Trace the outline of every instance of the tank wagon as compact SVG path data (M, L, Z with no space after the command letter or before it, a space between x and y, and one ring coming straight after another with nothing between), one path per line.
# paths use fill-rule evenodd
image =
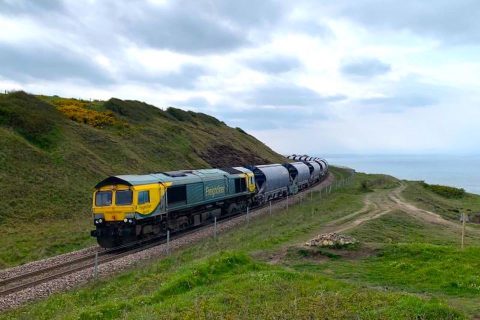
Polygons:
M270 164L268 165L260 165L248 167L254 172L257 194L255 197L255 201L257 204L261 204L271 200L286 196L289 190L290 180L289 170L280 164Z
M302 190L308 187L310 183L310 171L308 167L305 163L301 162L294 162L292 163L287 163L283 165L288 171L290 176L289 194L294 194L301 190Z
M322 169L320 165L317 162L313 161L307 161L304 163L308 166L310 173L310 183L315 183L319 181L322 173Z
M296 193L323 179L327 175L328 166L323 161L314 161L234 167L216 169L182 170L140 175L122 175L108 177L97 184L94 189L92 205L93 219L95 227L91 234L103 248L115 247L144 238L166 235L168 231L176 232L207 223L218 217L233 215L245 211L248 206L255 206Z

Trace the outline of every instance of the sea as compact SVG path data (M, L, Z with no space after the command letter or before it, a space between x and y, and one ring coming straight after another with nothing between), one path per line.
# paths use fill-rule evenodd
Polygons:
M430 184L436 184L447 185L465 189L467 192L480 194L480 155L350 155L345 154L341 155L322 155L331 164L339 166L346 166L354 169L359 172L388 174L401 179L414 180L422 180Z

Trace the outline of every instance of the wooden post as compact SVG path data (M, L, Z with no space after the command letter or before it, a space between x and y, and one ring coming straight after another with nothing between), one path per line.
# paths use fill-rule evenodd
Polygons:
M269 214L271 217L272 213L272 208L271 199L269 202Z
M98 276L98 252L96 252L95 255L94 272L94 277L95 281L97 280Z
M461 246L462 251L464 248L464 243L465 229L466 217L465 213L462 213L462 229Z
M171 231L167 230L167 245L166 252L167 250L167 255L169 255L169 248L170 236L170 232Z
M287 196L286 200L287 202L286 206L287 212L288 214L289 206L289 195L287 191Z
M216 241L217 235L217 218L215 215L214 220L214 238Z

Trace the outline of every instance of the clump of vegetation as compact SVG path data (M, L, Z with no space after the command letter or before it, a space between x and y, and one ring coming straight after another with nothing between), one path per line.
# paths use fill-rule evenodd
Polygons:
M193 117L191 113L188 112L181 109L176 108L172 107L170 107L165 111L169 114L175 118L176 120L184 122L190 122L194 123L195 122Z
M389 189L397 187L399 185L398 181L394 178L386 175L373 175L373 177L369 179L363 180L360 183L360 191L363 192L372 192L374 188L375 189Z
M156 107L143 102L132 100L122 100L115 98L111 98L110 100L106 101L103 105L104 108L113 112L116 114L126 118L129 122L144 122L151 121L155 117L160 117L171 120L176 120L175 118L166 112Z
M59 134L59 131L55 123L55 111L54 107L35 98L22 91L0 96L0 124L11 128L31 143L41 148L46 149L52 147L55 143Z
M169 107L166 111L167 114L177 120L183 122L190 122L194 124L209 124L218 126L225 125L225 123L209 115L203 113L199 113L191 111L184 111L184 110L172 107Z
M195 118L204 123L206 123L216 125L225 125L225 123L212 116L202 113L198 113L190 111L188 112Z
M88 102L80 100L74 99L70 99L56 98L52 100L52 101L59 111L63 113L67 117L72 120L79 123L83 123L91 126L97 128L103 128L108 126L112 126L121 124L121 122L117 119L112 111L99 111L93 110L88 108Z
M457 188L448 186L438 185L434 185L428 184L422 181L421 184L424 188L446 198L460 198L464 197L466 193L464 189L462 188Z
M360 183L360 191L363 192L371 192L373 191L370 187L369 181L366 180L362 180Z
M242 133L243 134L249 135L242 129L243 128L237 127L235 129Z

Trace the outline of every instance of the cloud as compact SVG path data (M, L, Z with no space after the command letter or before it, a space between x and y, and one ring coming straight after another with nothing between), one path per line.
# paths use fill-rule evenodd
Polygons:
M361 105L367 106L382 107L383 111L394 112L401 111L407 108L422 107L430 106L435 104L439 101L432 97L427 95L417 94L411 94L409 95L397 96L379 97L363 99L359 101Z
M208 108L212 106L211 105L207 99L203 97L199 96L195 96L185 100L175 101L173 101L172 105L176 106L183 107L190 110L203 110Z
M279 6L270 1L263 1L259 3L252 1L239 1L202 0L198 1L173 1L160 5L156 5L146 2L138 3L135 9L123 12L124 32L129 35L131 41L156 48L169 49L185 53L206 54L231 51L251 44L250 33L256 29L270 25L279 19L282 14Z
M247 64L249 67L258 71L273 74L277 74L287 72L299 68L301 65L300 61L297 58L285 56L276 56L272 57L267 58L263 57L247 60Z
M61 11L65 8L61 0L44 0L40 1L30 0L0 0L0 7L3 13L18 14L29 14L42 12Z
M471 150L478 150L478 140L469 138L476 128L480 64L476 55L480 38L479 2L470 0L424 2L415 0L396 1L392 0L326 1L301 0L294 3L286 1L168 0L136 0L128 2L105 0L54 1L0 0L0 78L0 88L5 89L21 89L35 93L103 99L113 96L126 99L139 99L158 106L177 106L213 114L233 126L241 126L266 139L266 143L280 149L290 148L294 151L334 150L340 152L345 149L380 151L395 148L425 150L434 135L442 135L445 125L439 129L431 121L445 119L446 126L455 116L458 141L471 141ZM439 149L453 150L458 142L439 139ZM311 142L311 133L322 138ZM417 139L415 148L412 144L411 139Z
M174 10L177 8L173 8L169 10L154 10L150 11L146 10L126 17L127 22L125 32L134 41L140 44L156 48L169 49L181 52L187 52L201 54L217 52L224 52L236 49L245 45L249 42L239 30L221 21L211 19L200 12L187 11L183 10Z
M292 23L292 30L310 35L310 36L323 38L332 37L333 33L331 29L326 25L322 23L317 20L316 21L308 20L302 20L300 21L296 21Z
M206 69L200 66L192 64L185 64L177 71L158 76L153 76L152 78L156 83L173 88L186 89L193 89L197 82L198 78L206 74Z
M461 0L453 1L447 0L427 1L407 0L403 1L391 0L372 0L356 1L340 0L331 5L324 7L330 14L339 15L361 24L376 32L382 32L388 30L396 32L406 30L419 35L438 39L446 43L455 44L467 43L477 44L480 39L480 21L478 17L480 13L480 2L473 0Z
M229 124L235 126L239 126L244 129L253 130L264 130L288 128L300 128L319 120L328 118L328 114L325 110L309 107L288 107L278 107L274 108L270 107L260 107L244 109L234 109L227 107L221 107L214 111L215 116Z
M4 78L19 81L36 81L40 79L53 81L74 80L83 80L93 84L105 84L113 81L108 74L98 65L94 63L88 55L79 53L62 48L56 48L45 46L31 45L33 46L15 46L0 43L0 75Z
M334 96L323 96L311 89L293 84L271 84L256 88L249 93L248 92L246 100L250 105L271 106L321 106L331 102L333 102L345 99L345 96L338 95Z
M344 62L341 66L341 72L345 75L354 77L369 78L373 77L387 73L391 70L391 66L375 58L364 58L360 59L356 59L348 62Z

